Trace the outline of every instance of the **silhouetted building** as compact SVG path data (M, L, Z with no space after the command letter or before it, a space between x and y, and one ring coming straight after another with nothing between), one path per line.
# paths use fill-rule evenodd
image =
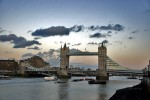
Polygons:
M149 59L148 71L148 77L150 77L150 61Z
M16 73L16 72L18 69L18 63L14 60L0 60L0 73L2 74L15 73Z

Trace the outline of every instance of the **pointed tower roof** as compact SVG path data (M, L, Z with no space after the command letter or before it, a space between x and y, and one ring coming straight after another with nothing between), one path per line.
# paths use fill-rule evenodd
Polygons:
M64 48L66 48L66 42L64 45Z

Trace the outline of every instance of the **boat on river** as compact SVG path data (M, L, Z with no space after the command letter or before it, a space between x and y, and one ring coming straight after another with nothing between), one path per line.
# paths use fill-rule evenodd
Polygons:
M0 79L11 79L11 77L9 76L0 75Z
M57 80L57 77L55 76L47 76L49 77L44 77L44 80L49 81L53 81Z
M90 84L106 84L106 81L104 80L91 80L87 82Z

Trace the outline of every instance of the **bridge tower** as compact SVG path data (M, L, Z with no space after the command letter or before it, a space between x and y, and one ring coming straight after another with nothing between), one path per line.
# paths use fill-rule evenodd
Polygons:
M108 80L109 78L109 76L107 74L106 61L107 53L107 49L103 44L102 42L101 46L98 47L98 68L96 72L96 80Z
M60 53L60 68L57 72L58 77L65 78L69 77L68 73L69 63L69 56L67 56L67 53L69 53L69 47L66 46L66 44L65 42L63 49L61 46Z

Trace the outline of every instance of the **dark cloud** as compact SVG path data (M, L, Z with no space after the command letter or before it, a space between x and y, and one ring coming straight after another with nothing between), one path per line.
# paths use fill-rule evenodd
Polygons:
M104 40L101 42L105 44L109 43L108 40Z
M102 34L100 33L96 33L94 34L89 36L89 38L98 38L102 37Z
M89 42L88 45L99 45L100 43L93 42Z
M108 36L112 36L108 34L95 33L95 34L89 36L89 38L106 38Z
M0 30L0 33L2 33L8 30Z
M67 43L67 45L70 45L72 43Z
M10 34L8 35L0 35L0 41L2 42L13 41L13 42L17 40L19 38L14 34Z
M113 33L112 32L112 31L108 31L107 34Z
M118 24L112 25L114 24L110 24L107 26L100 26L99 29L102 30L110 30L119 31L123 31L125 27L122 25Z
M80 43L76 43L78 44L74 44L71 46L78 46L82 44Z
M8 31L1 28L0 29L0 33L2 33L6 31Z
M106 30L109 31L107 30L117 31L123 31L125 27L123 25L117 24L113 25L115 24L109 24L106 26L95 26L93 25L88 27L87 29L92 30L90 31L101 30ZM108 32L110 33L111 31Z
M145 11L146 13L150 13L150 9Z
M57 27L52 26L52 27L45 29L38 29L34 32L32 32L32 36L39 36L43 37L54 36L60 36L69 35L69 29L64 27L65 26L55 26Z
M149 29L144 29L145 32L150 31Z
M40 37L35 37L34 40L42 39Z
M135 34L138 33L138 30L134 30L136 31L133 31L131 32Z
M31 33L32 31L33 30L29 30L28 32L27 30L27 33Z
M14 44L14 47L12 48L24 48L28 46L35 45L33 44L41 45L41 43L39 43L39 42L34 40L30 41L28 41L23 37L18 37L14 34L11 34L7 35L0 35L0 42L9 42L9 41Z
M88 29L92 31L94 31L100 28L98 27L100 26L96 26L92 25L93 26L89 26Z
M135 38L131 36L132 37L128 37L129 40L131 40Z
M74 25L73 27L69 28L70 31L75 32L80 32L84 30L84 26L82 25Z
M25 53L27 54L23 54L21 59L25 59L33 57L35 54L29 53Z
M60 44L64 43L62 42L64 41L60 41Z
M27 48L28 49L38 50L42 50L38 47L36 45L35 47Z
M102 30L109 31L108 34L111 33L113 32L111 31L123 31L125 27L123 25L117 24L109 24L106 26L97 26L99 25L95 26L93 25L86 27L83 25L75 25L69 28L67 28L63 26L53 26L49 28L43 29L38 29L34 32L32 32L32 36L48 37L49 36L60 36L69 35L71 31L72 32L81 32L85 30L86 28L86 30L95 31L95 30L100 31Z
M20 43L15 44L13 48L24 48L28 46L35 45L33 44L40 45L42 44L37 41L33 40L31 41L24 41Z

